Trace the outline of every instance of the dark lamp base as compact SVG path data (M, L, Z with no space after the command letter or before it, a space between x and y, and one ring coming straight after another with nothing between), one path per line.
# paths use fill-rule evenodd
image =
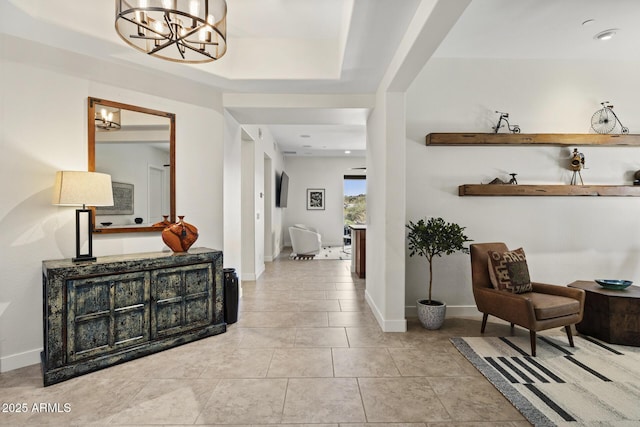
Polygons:
M96 261L97 258L92 256L86 256L80 255L80 256L72 258L72 260L74 263L81 262L91 262Z

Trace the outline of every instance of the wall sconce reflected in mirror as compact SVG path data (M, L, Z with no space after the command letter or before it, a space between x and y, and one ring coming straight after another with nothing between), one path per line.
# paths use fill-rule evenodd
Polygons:
M121 127L121 112L119 108L115 108L101 107L100 110L96 109L95 116L95 125L97 129L105 131L119 130Z

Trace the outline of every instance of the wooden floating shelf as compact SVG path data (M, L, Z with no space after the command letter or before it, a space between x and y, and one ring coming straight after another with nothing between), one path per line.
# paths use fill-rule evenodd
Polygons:
M490 184L465 184L459 186L459 196L617 196L640 197L640 186L626 185L531 185Z
M431 133L426 136L426 145L434 146L455 145L548 145L571 146L599 145L600 146L640 146L640 135L632 134L533 134L518 134L472 133Z

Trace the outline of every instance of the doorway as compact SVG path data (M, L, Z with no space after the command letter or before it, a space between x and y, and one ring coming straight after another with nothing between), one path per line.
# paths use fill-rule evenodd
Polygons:
M343 189L344 198L343 219L343 241L345 253L351 246L351 231L348 226L357 225L366 225L366 175L345 175Z

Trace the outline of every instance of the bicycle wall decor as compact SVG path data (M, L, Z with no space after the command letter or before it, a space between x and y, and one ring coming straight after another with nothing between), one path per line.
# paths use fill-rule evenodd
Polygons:
M602 108L598 110L592 115L591 122L591 127L596 133L603 134L608 134L612 132L618 123L620 126L620 132L623 134L629 134L629 129L622 124L613 110L614 106L608 101L601 102Z
M495 113L500 114L497 124L493 127L494 133L498 133L501 127L502 127L506 126L502 124L501 125L502 121L506 122L507 129L513 133L515 134L520 133L520 126L516 125L511 126L508 120L509 116L509 113L502 112L498 111L495 111Z

